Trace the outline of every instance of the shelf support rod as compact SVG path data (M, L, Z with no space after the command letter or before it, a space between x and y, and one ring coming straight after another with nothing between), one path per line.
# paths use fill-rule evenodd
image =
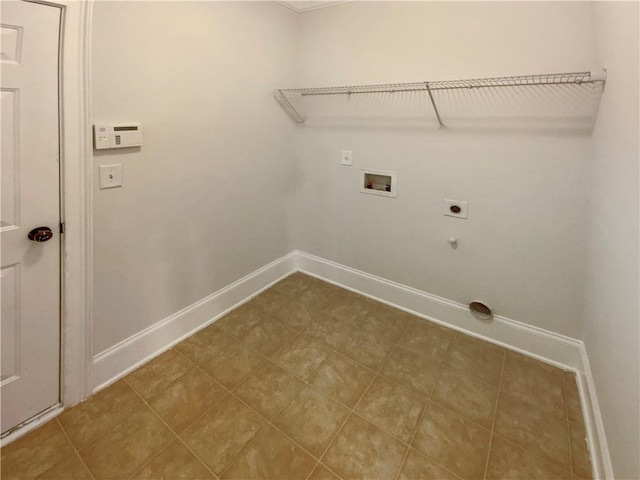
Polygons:
M436 104L430 87L429 82L425 82L425 85L430 99L436 116L439 124L439 128L442 129L445 127L440 116L438 109Z
M300 115L291 103L286 97L282 91L283 90L276 90L275 97L278 101L289 114L297 123L302 124L305 122L305 118Z

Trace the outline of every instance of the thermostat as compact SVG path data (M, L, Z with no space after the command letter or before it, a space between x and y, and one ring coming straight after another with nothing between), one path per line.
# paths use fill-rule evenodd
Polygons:
M142 127L140 123L121 123L117 124L98 124L94 125L94 149L108 149L115 148L136 147L142 145Z

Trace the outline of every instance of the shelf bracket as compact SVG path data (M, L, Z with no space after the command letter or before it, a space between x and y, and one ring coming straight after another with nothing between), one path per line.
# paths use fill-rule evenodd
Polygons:
M429 82L425 82L425 85L430 99L436 116L439 124L439 128L442 129L445 127L440 116L439 112L432 93Z
M301 115L298 112L288 99L287 99L282 90L276 90L274 93L275 98L290 116L299 124L304 124L305 118Z

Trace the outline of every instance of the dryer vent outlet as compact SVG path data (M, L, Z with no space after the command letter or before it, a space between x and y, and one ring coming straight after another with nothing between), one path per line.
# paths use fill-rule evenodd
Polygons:
M493 319L493 313L490 307L484 303L479 301L474 301L469 304L469 308L472 315L481 320L485 320L485 321Z

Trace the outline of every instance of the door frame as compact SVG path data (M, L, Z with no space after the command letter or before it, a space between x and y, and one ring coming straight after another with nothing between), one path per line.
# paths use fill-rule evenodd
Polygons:
M60 307L60 403L31 419L2 439L0 445L4 445L45 423L64 409L82 401L92 394L92 305L93 291L92 194L93 190L90 86L91 74L90 66L93 0L24 0L33 3L37 3L61 9L59 77L60 81L59 98L60 186L60 220L65 227L60 244L61 276Z
M91 376L93 359L92 344L93 254L92 230L92 216L93 194L90 79L93 0L56 0L52 1L30 0L61 8L62 17L61 40L61 139L61 220L65 226L65 232L62 237L61 326L61 358L60 399L63 408L69 407L87 398L92 392Z

